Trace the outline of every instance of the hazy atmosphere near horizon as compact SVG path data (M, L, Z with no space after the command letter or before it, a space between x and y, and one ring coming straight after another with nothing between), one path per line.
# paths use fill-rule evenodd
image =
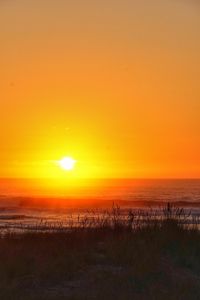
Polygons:
M73 178L200 178L200 87L199 83L200 73L200 6L198 1L190 0L114 0L100 1L84 0L65 1L41 0L1 0L0 5L0 132L0 178L38 178L42 177Z

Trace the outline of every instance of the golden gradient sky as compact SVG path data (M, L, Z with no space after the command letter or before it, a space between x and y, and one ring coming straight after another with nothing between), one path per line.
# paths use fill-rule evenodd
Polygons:
M63 175L52 162L64 156L71 156L77 160L77 165L73 176L100 177L200 177L200 4L194 0L74 0L0 0L0 177L50 177Z

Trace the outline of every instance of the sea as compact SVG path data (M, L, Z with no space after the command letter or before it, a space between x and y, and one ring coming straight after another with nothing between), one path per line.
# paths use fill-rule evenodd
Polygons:
M89 215L98 216L115 207L119 207L124 213L130 210L148 210L160 208L164 206L169 202L178 207L184 208L186 212L192 216L200 217L200 179L95 179L90 179L80 180L75 184L71 185L67 180L59 184L59 180L49 179L21 179L0 179L0 230L3 232L7 231L42 230L53 228L59 228L74 224Z

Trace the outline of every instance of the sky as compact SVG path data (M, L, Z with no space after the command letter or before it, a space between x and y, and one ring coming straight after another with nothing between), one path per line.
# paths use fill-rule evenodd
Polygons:
M199 2L194 0L65 0L0 0L0 166L0 177L49 177L60 176L118 178L183 178L200 178L200 9ZM71 157L77 161L75 169L69 175L58 167L54 162L66 156Z

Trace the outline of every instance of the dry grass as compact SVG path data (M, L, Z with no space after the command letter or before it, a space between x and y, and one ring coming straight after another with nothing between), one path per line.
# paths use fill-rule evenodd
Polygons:
M0 299L13 300L19 299L28 300L99 299L200 299L200 236L197 223L192 227L188 226L189 215L182 209L168 205L162 209L162 216L155 211L146 212L142 211L130 211L126 214L114 205L112 212L106 212L98 218L91 213L81 220L79 226L64 227L52 228L47 231L26 232L22 234L18 234L10 232L1 236L0 243Z

